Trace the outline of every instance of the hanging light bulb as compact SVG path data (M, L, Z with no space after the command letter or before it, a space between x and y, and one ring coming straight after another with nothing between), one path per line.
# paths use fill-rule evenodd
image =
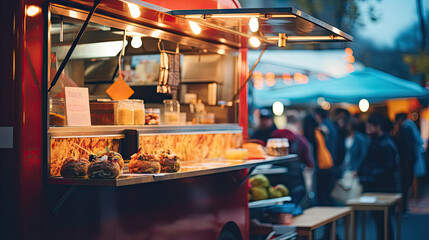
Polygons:
M189 21L190 26L192 31L193 31L193 33L197 35L201 33L201 27L196 23L192 21Z
M142 45L142 41L141 37L135 36L132 38L131 45L134 48L140 48Z
M367 112L369 109L369 105L370 107L369 101L365 99L361 99L359 102L359 108L361 111L362 112Z
M250 37L249 40L250 45L255 48L258 48L261 44L260 40L256 37Z
M131 3L127 3L130 11L131 17L136 18L138 18L141 14L140 10L138 6L138 5Z
M277 116L279 116L283 114L284 112L284 106L282 102L278 101L277 101L275 102L274 102L272 107L273 113Z
M259 23L258 18L254 17L251 17L249 21L249 27L251 32L257 32L259 29Z
M32 17L36 15L41 12L41 8L37 6L32 5L28 7L26 11L26 14L31 17Z

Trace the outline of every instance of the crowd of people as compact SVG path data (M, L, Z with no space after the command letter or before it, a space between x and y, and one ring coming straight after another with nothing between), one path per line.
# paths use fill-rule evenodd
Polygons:
M288 138L290 143L290 152L298 154L299 159L309 168L314 168L313 187L315 195L316 204L322 206L333 206L343 204L339 199L344 200L344 198L338 198L334 189L338 182L347 176L358 180L359 188L364 192L400 192L403 196L403 210L408 211L408 196L413 181L415 168L417 162L423 161L423 143L419 131L414 122L407 118L407 113L396 114L395 123L391 123L387 117L377 113L371 114L364 123L356 116L352 115L345 109L337 108L330 119L329 113L321 108L317 108L302 118L297 114L287 114L287 123L285 129L276 129L271 116L266 108L261 115L261 123L259 128L252 137L265 142L269 138ZM382 224L382 215L374 214L376 224Z

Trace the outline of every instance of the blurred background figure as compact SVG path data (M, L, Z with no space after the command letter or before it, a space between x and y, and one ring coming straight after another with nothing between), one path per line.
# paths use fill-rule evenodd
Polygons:
M358 176L364 192L398 192L398 170L399 156L395 144L391 138L383 129L388 129L382 126L385 122L382 116L377 114L371 115L366 124L366 131L371 139L367 154L358 170ZM372 214L375 220L377 231L377 239L383 239L383 216L381 212L374 212L373 210ZM389 237L393 234L391 219L388 220Z
M310 113L304 118L303 125L303 131L305 136L312 146L313 150L313 156L315 164L315 178L314 180L316 188L316 198L319 205L324 206L329 206L333 205L333 200L330 195L334 185L335 181L333 169L333 161L329 151L325 143L325 139L323 135L322 131L319 130L318 123L314 117Z
M406 113L398 113L395 118L395 141L396 141L400 157L399 170L401 178L401 190L403 197L403 211L406 212L408 211L408 198L410 190L413 180L416 163L421 162L424 164L424 156L423 141L419 132L414 122L408 119ZM421 171L420 169L416 169L416 171ZM426 170L423 166L422 170Z
M251 137L251 139L258 139L266 143L268 139L275 130L277 129L273 121L273 114L271 110L267 108L261 108L259 112L260 112L260 121L258 126L256 130Z
M344 133L344 138L341 138L340 147L343 150L339 156L341 160L339 167L340 172L339 177L342 177L346 171L349 171L356 175L359 168L367 153L370 141L368 136L358 131L359 127L359 122L356 118L352 117L348 117L344 120L344 124L343 126L344 130L339 130Z
M291 113L287 115L287 123L284 129L275 130L272 134L270 138L287 138L289 142L290 146L289 148L289 152L294 154L298 154L299 160L308 167L313 168L314 166L314 160L312 154L312 150L309 142L302 134L302 127L301 120L298 114Z
M338 161L337 152L338 154L338 146L339 138L337 126L329 119L327 111L319 107L314 110L315 116L315 118L318 124L321 131L323 132L326 143L326 145L329 151L334 162L335 163L339 162Z
M366 124L366 131L371 139L367 154L362 163L358 171L359 178L365 192L396 192L398 189L398 171L399 155L395 144L389 135L383 131L383 117L377 114L371 115Z

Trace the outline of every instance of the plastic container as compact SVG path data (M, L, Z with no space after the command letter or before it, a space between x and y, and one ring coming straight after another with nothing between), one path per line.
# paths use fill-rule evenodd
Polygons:
M160 123L160 109L158 108L149 108L145 110L145 124L148 125L159 125Z
M119 100L118 103L116 113L117 124L120 125L133 125L134 123L134 113L133 100Z
M134 117L134 125L144 125L145 123L145 112L144 101L142 100L135 99L131 101L133 101Z
M66 124L66 111L65 102L64 98L54 98L50 97L49 100L49 122L50 126L65 126Z
M269 139L268 139L266 147L267 149L268 155L273 156L284 156L288 154L289 152L289 143L287 138L271 138Z
M201 124L214 124L215 122L215 114L213 113L206 113L202 114L198 114L198 123Z
M179 124L180 114L180 103L176 100L165 100L163 101L164 107L164 118L165 124L172 125L177 125Z

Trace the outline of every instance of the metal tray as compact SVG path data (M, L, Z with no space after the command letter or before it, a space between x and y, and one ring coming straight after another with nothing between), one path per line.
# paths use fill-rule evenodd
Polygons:
M215 160L209 160L199 161L199 163L203 163L207 165L201 165L200 169L196 168L193 170L188 170L183 172L173 173L147 174L130 174L125 171L123 175L116 179L103 179L73 178L51 177L48 178L48 184L75 185L100 186L111 186L115 187L146 183L155 182L178 179L201 176L250 168L265 164L272 164L298 160L296 153L290 155L279 157L268 157L264 160L221 160L223 159ZM198 167L198 162L191 162L183 165L184 169L191 167ZM214 162L218 163L210 165L210 164Z

